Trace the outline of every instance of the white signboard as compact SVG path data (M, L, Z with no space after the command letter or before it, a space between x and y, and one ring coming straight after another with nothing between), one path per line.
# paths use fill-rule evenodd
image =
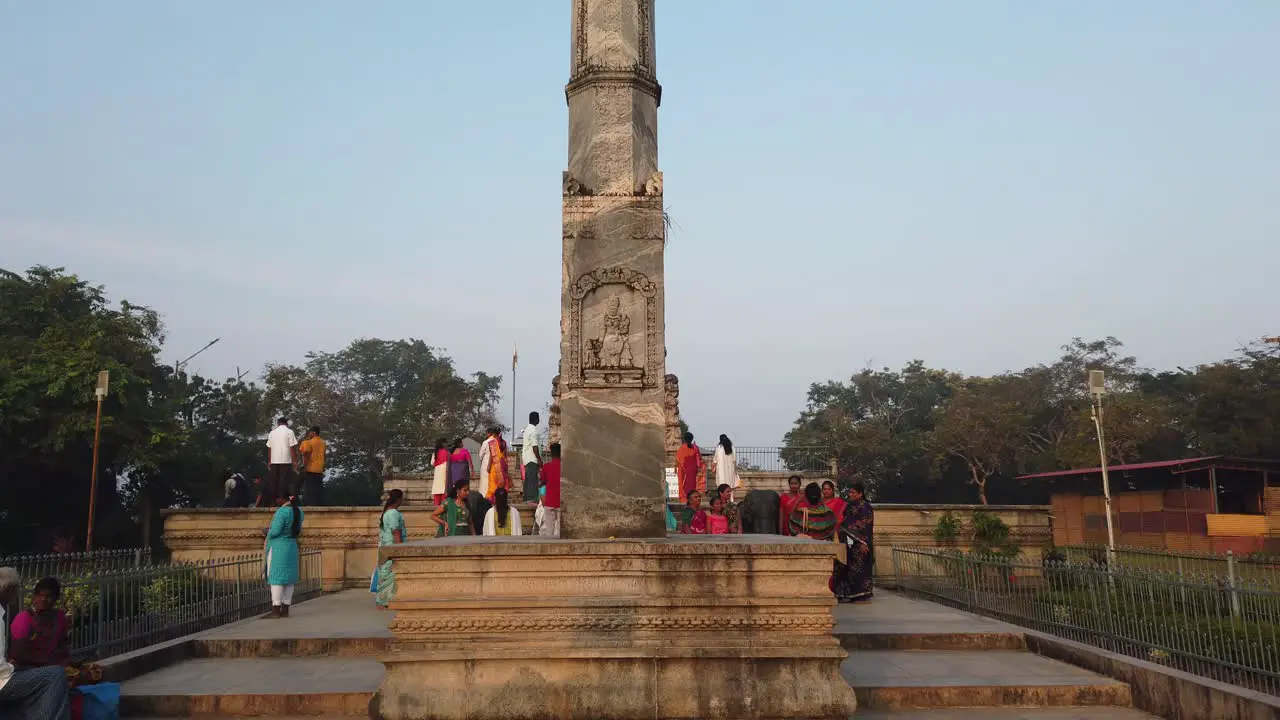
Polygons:
M679 499L679 488L677 475L674 467L668 467L665 472L665 478L667 489L667 493L668 499Z

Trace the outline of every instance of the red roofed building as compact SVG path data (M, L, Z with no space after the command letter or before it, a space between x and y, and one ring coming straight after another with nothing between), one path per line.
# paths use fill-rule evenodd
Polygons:
M1260 551L1280 552L1280 460L1208 456L1189 459L1109 466L1114 531L1117 545L1176 551L1247 554ZM1101 467L1022 475L1018 480L1050 484L1054 542L1058 545L1101 544L1107 543Z

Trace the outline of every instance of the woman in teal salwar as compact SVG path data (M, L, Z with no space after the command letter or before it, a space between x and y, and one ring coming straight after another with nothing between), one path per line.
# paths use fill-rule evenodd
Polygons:
M379 547L405 543L406 528L402 513L398 510L403 500L403 490L394 489L389 492L379 523ZM396 585L392 559L388 559L375 568L371 589L375 594L375 601L379 609L386 609L394 597Z
M264 548L266 577L271 590L272 608L270 618L288 617L294 589L299 579L299 549L297 540L302 528L303 514L299 507L298 498L294 496L277 500L280 506L275 512L270 525L265 533L266 539Z

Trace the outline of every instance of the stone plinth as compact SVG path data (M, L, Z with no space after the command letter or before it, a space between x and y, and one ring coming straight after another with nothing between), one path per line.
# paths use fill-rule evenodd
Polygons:
M397 585L392 651L383 658L387 673L370 715L390 720L532 719L729 718L848 718L857 702L838 670L846 655L832 635L834 602L827 586L833 555L831 544L772 536L702 536L646 540L574 541L537 538L453 538L384 548L381 555L394 559Z

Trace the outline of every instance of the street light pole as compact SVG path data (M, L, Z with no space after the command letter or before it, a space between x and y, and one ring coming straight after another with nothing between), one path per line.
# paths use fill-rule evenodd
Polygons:
M92 551L96 498L98 482L99 449L100 433L103 403L108 390L109 378L109 371L104 370L99 372L95 393L96 399L96 412L91 479L88 520L85 551Z
M1112 502L1108 472L1104 425L1104 412L1102 399L1105 392L1105 376L1102 370L1089 371L1089 390L1092 397L1092 419L1095 425L1099 449L1105 509L1105 517L1108 541L1108 569L1112 568L1114 564L1115 542L1112 515Z
M180 372L183 367L191 360L220 341L220 338L215 338L200 349L183 360L175 362L174 371L175 369L175 375Z

